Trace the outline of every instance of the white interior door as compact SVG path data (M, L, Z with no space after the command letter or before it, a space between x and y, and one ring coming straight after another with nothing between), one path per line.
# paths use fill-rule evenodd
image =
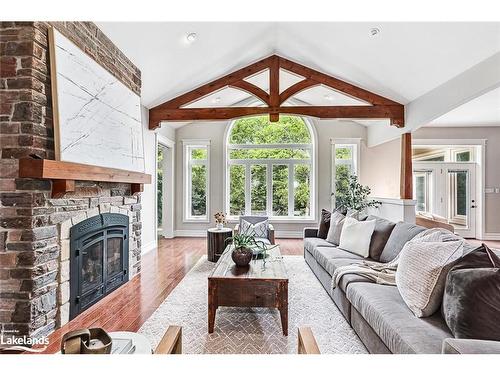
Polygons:
M475 178L476 164L467 162L413 162L414 197L417 201L416 210L436 215L446 218L447 222L454 226L456 233L464 237L471 238L475 238L476 234L476 188Z

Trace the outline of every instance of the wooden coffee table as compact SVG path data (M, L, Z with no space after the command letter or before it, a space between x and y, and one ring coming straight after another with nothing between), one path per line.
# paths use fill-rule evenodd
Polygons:
M244 268L236 267L231 257L232 246L228 246L217 263L214 269L208 278L208 332L213 334L217 307L221 306L242 307L260 307L277 308L280 312L283 335L288 336L288 278L279 247L275 247L267 252L265 267L263 267L263 259L252 260L249 266Z

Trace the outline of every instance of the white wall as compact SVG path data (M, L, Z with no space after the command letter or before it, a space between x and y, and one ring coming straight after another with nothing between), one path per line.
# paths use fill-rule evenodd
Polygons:
M398 139L376 146L367 148L366 144L362 146L361 159L361 176L360 180L362 184L367 185L371 188L372 196L390 198L400 198L400 167L401 149L400 140Z
M156 208L155 198L156 190L156 137L155 132L149 130L148 125L149 116L147 108L143 107L141 109L142 114L143 132L145 159L145 173L151 174L153 183L144 185L144 190L141 196L141 202L142 208L141 212L142 232L142 243L141 250L143 254L157 246L156 231L156 216L155 212Z

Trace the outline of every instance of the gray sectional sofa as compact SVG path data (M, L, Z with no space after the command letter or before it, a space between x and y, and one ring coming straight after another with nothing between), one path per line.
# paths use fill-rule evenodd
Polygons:
M427 354L438 353L458 353L463 352L500 353L500 342L473 340L460 340L454 339L439 311L430 318L416 318L401 297L396 286L379 285L359 275L347 274L342 278L338 287L331 289L332 273L338 267L362 261L362 257L343 250L317 236L318 229L306 228L304 232L304 255L306 262L362 341L370 353L423 353ZM385 219L376 218L379 231L373 235L371 246L379 246L382 252L378 261L391 261L402 249L405 243L426 228L414 224L402 223L388 223ZM381 237L386 243L380 243Z

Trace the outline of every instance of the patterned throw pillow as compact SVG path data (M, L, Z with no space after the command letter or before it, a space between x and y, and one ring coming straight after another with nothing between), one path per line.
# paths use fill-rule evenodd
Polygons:
M426 317L435 313L438 309L442 301L447 273L457 260L461 258L463 251L464 241L459 240L443 242L426 242L425 239L432 239L432 236L422 236L406 243L399 256L398 265L396 273L396 284L403 299L407 305L416 317Z
M241 222L240 233L252 234L256 237L261 238L267 238L268 236L269 223L268 220L264 220L255 224L250 223L242 218Z

